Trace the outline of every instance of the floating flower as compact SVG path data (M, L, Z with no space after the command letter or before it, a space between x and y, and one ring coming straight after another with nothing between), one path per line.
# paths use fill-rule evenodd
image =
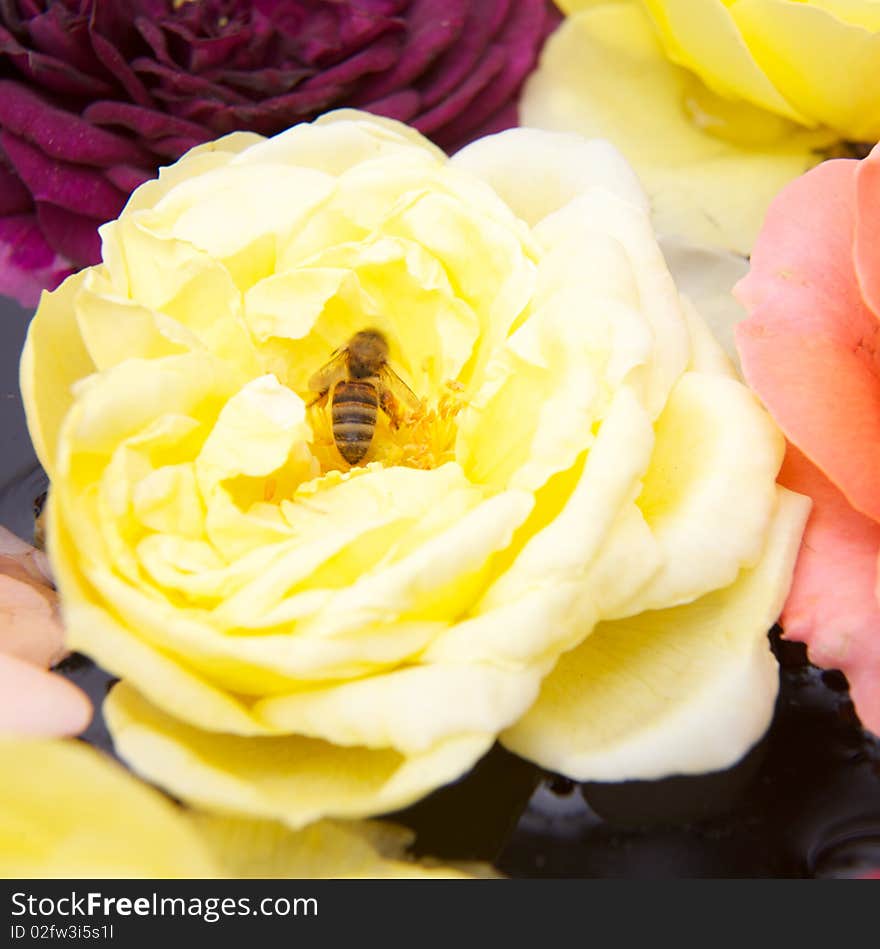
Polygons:
M523 124L610 138L632 163L654 202L658 229L748 253L771 199L785 184L848 143L875 143L880 137L880 14L873 0L603 0L560 0L560 7L571 14L549 43L522 99Z
M0 526L0 735L74 735L86 728L93 713L87 697L67 680L46 671L66 654L58 604L45 555Z
M49 547L71 643L121 679L104 708L118 751L140 772L186 801L301 826L318 818L363 816L399 808L466 772L500 734L511 749L574 778L623 779L726 767L758 739L771 718L778 678L766 638L787 590L808 502L775 485L784 440L672 281L652 229L646 200L624 160L606 143L515 129L479 140L450 159L407 126L352 111L333 113L267 140L241 132L194 150L135 193L119 220L102 228L104 260L42 298L22 360L22 384L33 441L52 480L48 514ZM365 375L343 357L354 335L369 329L387 341L388 354L334 427L345 400L327 385ZM370 447L353 467L341 454L353 429Z
M764 401L791 442L782 481L813 499L814 505L783 620L786 637L807 643L812 662L845 671L862 724L880 734L880 605L878 601L878 556L880 552L880 304L880 231L880 149L864 161L838 160L823 163L787 187L772 204L753 253L751 272L736 290L751 317L736 330L745 376Z
M351 0L114 0L98 3L93 0L9 0L0 5L0 291L34 305L42 287L54 288L70 271L100 260L97 225L118 215L131 190L190 147L237 129L270 134L338 105L353 105L409 122L445 147L454 148L483 133L517 124L516 100L521 82L533 66L542 41L559 17L549 0L374 0L368 3Z
M297 834L274 822L219 817L183 810L84 743L77 742L0 740L0 878L264 878L442 878L467 876L466 871L417 863L405 857L412 835L402 828L379 822L342 823L323 821Z

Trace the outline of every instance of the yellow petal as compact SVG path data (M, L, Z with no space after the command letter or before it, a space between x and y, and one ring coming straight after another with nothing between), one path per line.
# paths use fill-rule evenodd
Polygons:
M232 257L268 235L282 239L301 225L301 221L332 192L334 185L332 177L320 171L282 164L267 164L261 174L256 174L248 164L231 162L225 166L183 179L166 193L149 211L140 212L154 233L188 243L221 260Z
M532 589L560 582L583 580L593 560L598 554L621 507L630 500L648 463L654 440L649 418L630 390L622 387L617 393L576 485L561 511L547 524L530 535L509 567L483 596L477 611L483 611L515 600Z
M282 732L322 739L343 746L361 746L374 749L392 748L407 754L423 753L444 741L466 734L494 735L518 719L537 697L542 670L538 664L521 671L510 671L474 662L465 664L439 663L400 668L382 675L281 695L258 702L253 712Z
M626 606L627 614L682 603L731 584L742 567L753 565L759 556L776 503L775 481L784 453L784 439L752 393L741 382L722 376L691 372L682 375L656 425L656 446L636 503L651 530L663 558L663 567Z
M566 207L544 219L535 229L536 235L551 255L565 247L556 263L561 289L569 287L584 296L582 307L570 307L570 317L575 320L603 323L608 296L634 309L649 332L651 346L644 356L633 358L625 334L616 332L622 322L618 312L608 321L615 330L609 363L604 373L609 383L617 385L624 380L640 389L640 397L651 415L656 416L664 405L672 386L687 364L689 353L689 338L679 296L659 247L649 215L641 208L633 205L605 189L592 189L570 202ZM581 257L595 248L597 234L601 236L601 244L611 244L622 256L622 266L612 266L604 277L597 277L591 290L586 287L583 277L590 275L590 269L582 268ZM608 254L601 254L596 266L608 264ZM631 317L625 324L627 334L634 322ZM627 370L643 366L643 371L628 374ZM635 349L642 350L643 342L638 338ZM625 360L624 367L617 364L622 355Z
M748 253L772 197L787 183L817 162L814 150L829 145L832 139L824 132L798 131L795 125L779 129L777 138L763 145L740 147L704 132L693 122L685 104L695 81L686 71L671 64L660 47L646 14L632 3L616 3L594 7L566 20L546 44L539 68L527 82L521 106L521 120L524 125L609 139L629 159L653 203L655 221L660 232L682 235L694 241Z
M494 735L461 735L410 757L390 749L372 750L361 747L346 748L315 739L299 737L242 737L192 728L154 708L125 682L115 687L103 708L118 753L142 775L183 800L219 813L276 819L295 830L323 817L363 817L402 808L468 770L491 746Z
M253 820L194 813L191 819L204 843L227 875L239 879L265 879L280 878L303 879L342 879L357 878L380 879L447 879L470 878L473 874L461 869L407 859L405 852L413 837L412 833L395 825L377 821L348 822L323 820L295 832L278 822Z
M302 394L308 393L308 378L336 349L345 345L354 333L371 325L384 333L390 342L390 362L401 370L418 397L425 397L459 375L479 337L479 321L471 306L458 297L443 267L416 239L379 238L354 245L331 246L299 267L283 271L252 286L245 298L246 319L258 338L283 340L286 371L283 381Z
M851 25L859 27L871 32L880 32L880 9L875 0L809 0L811 6L817 9L826 11L832 14L837 18Z
M172 803L84 744L77 742L0 741L0 858L0 877L37 878L139 878L216 877L221 870L198 834Z
M880 37L877 26L847 23L813 3L792 3L785 0L739 0L731 6L731 13L757 61L780 91L815 121L834 129L844 138L874 143L880 136L880 89L876 80L880 69ZM876 4L867 22L877 19Z
M755 568L743 572L732 585L686 605L601 624L583 644L563 656L544 683L540 698L526 716L502 737L507 747L539 764L577 780L613 781L657 778L676 773L695 773L723 769L738 760L761 736L771 720L778 684L778 673L765 635L777 618L786 595L809 506L807 499L779 488L779 502L763 556Z
M85 279L86 271L69 278L54 292L42 294L40 307L30 324L21 360L20 382L30 435L40 462L51 478L54 474L58 436L63 418L73 402L73 384L93 372L95 368L86 348L76 322L70 318L74 300Z
M403 123L356 110L341 109L323 114L315 122L299 124L247 151L236 163L241 164L291 164L306 168L314 168L326 174L337 175L362 162L403 152L411 152L414 145L439 164L445 160L444 153L423 136Z
M225 403L195 462L195 472L203 495L208 496L220 482L238 476L265 477L283 466L295 445L308 439L312 432L305 420L305 405L297 395L270 374L248 382Z
M802 124L811 124L799 111L797 99L786 100L752 55L751 44L744 40L737 27L736 4L718 0L702 0L697 4L684 0L644 0L644 4L653 19L667 53L672 61L695 72L711 88L721 95L731 99L744 99L763 109L772 111Z
M575 645L589 633L599 613L598 588L590 583L590 571L616 521L617 513L630 500L648 463L654 440L649 418L631 391L624 387L619 390L585 462L565 474L567 491L557 480L539 492L534 514L503 559L504 567L473 610L471 617L440 635L426 652L426 658L436 661L476 661L494 663L505 669L528 667ZM619 591L622 580L638 573L643 564L637 563L614 579L614 588Z
M490 876L489 868L473 867L471 871L411 860L406 853L414 835L409 831L388 823L319 821L296 833L278 822L227 817L183 810L101 754L78 742L1 740L0 769L5 777L0 790L0 878L288 878L292 879L347 878L468 878L474 872Z

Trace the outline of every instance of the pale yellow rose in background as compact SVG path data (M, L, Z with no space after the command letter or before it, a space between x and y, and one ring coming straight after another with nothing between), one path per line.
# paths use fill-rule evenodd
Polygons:
M296 833L275 822L220 817L181 809L158 792L135 779L119 765L80 742L0 740L0 864L0 878L238 878L452 878L469 876L464 870L415 862L404 856L413 834L395 825L375 821L353 822L322 821ZM475 864L472 871L481 873L486 869Z
M880 6L875 0L558 0L558 6L570 15L545 48L540 66L527 83L521 108L523 124L611 139L632 163L654 203L659 230L748 253L770 200L783 186L846 142L875 143L880 137Z
M33 440L50 477L49 548L71 644L123 679L104 705L117 750L136 770L186 801L222 812L278 820L295 829L324 817L361 817L400 808L467 771L499 736L514 751L576 779L618 780L726 768L760 737L772 717L778 674L765 638L786 594L808 503L775 485L784 442L688 301L679 295L656 242L645 197L620 154L606 143L519 128L477 142L450 159L406 126L354 112L339 112L269 139L239 133L196 149L136 191L119 220L102 228L104 260L42 298L22 360L22 383ZM308 379L352 334L371 325L387 334L392 363L423 404L397 431L382 419L364 464L349 470L332 444L326 408L309 407Z

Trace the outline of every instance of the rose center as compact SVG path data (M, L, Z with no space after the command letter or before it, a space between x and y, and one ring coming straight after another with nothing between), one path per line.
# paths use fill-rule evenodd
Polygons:
M423 399L419 408L403 413L397 426L380 408L376 414L376 422L368 449L362 459L353 465L346 461L340 450L341 433L337 425L334 433L333 413L329 397L324 405L316 404L309 409L308 418L313 432L312 453L320 465L322 474L335 470L346 471L353 467L379 463L385 467L401 466L420 469L434 469L454 459L457 433L457 416L465 404L460 383L448 381L434 400Z

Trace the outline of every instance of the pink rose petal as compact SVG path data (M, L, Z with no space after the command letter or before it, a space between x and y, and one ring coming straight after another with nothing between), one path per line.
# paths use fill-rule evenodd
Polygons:
M746 379L760 396L788 437L836 484L856 509L880 521L880 322L862 300L853 262L857 161L841 160L823 163L787 187L773 202L752 256L752 271L736 288L737 295L751 311L750 318L737 326L736 337Z
M859 163L857 178L857 202L855 256L855 265L863 297L876 316L880 317L880 145L872 150L868 158Z
M779 481L793 490L811 497L814 503L795 570L794 581L781 620L786 638L806 643L811 661L820 666L842 669L849 681L852 697L864 726L880 735L880 605L877 598L878 556L880 549L880 525L854 510L836 487L797 449L790 445Z
M23 567L10 557L0 556L0 652L14 656L44 668L55 664L65 655L64 632L59 612L57 593L46 584L35 581Z
M44 551L39 550L23 540L3 526L0 526L0 557L9 557L14 559L19 565L25 569L32 579L50 587L54 587L48 558Z
M87 696L69 681L14 657L0 654L0 735L11 735L40 737L77 735L91 722L92 708Z

